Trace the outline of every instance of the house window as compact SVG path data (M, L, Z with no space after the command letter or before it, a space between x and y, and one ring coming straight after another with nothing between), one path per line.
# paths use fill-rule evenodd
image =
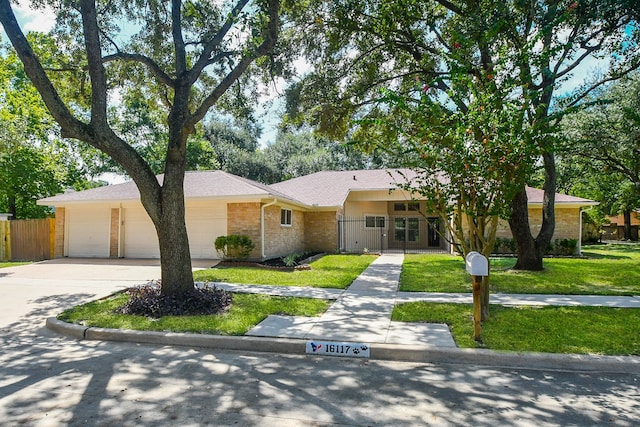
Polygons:
M365 216L365 228L385 228L386 224L386 218L383 216Z
M411 211L419 211L420 209L420 203L418 202L395 202L394 205L394 211L398 212Z
M399 211L406 211L406 206L404 202L398 202L394 203L394 211L398 212Z
M292 211L289 209L281 209L281 226L291 226L292 224Z

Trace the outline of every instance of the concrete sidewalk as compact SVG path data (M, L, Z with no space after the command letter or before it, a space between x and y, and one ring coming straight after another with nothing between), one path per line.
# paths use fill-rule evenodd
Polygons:
M392 322L390 318L395 304L403 258L403 254L386 254L379 257L345 290L321 317L270 316L246 334L251 336L306 339L311 340L346 341L352 342L427 346L432 347L456 347L448 326L439 324Z

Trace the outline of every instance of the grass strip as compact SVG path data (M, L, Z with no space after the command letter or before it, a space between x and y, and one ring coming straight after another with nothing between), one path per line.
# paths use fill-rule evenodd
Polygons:
M640 309L630 308L588 307L559 307L555 306L535 307L508 307L497 305L490 305L490 319L483 323L482 338L485 349L525 352L571 353L610 355L640 355ZM475 348L479 346L473 339L472 305L463 304L445 304L425 302L413 302L396 306L392 315L392 320L410 322L446 323L450 328L457 345L464 348Z
M311 270L289 271L281 271L250 267L218 267L194 272L195 281L212 282L224 282L244 284L259 284L281 286L304 286L322 288L336 288L343 289L349 286L354 279L363 272L376 257L375 255L327 255L311 263Z
M11 267L19 266L29 264L32 262L0 262L0 268L4 268Z
M137 330L146 331L163 331L197 333L225 335L243 335L269 315L276 314L298 316L317 316L326 311L330 301L308 298L280 297L252 294L233 294L233 302L229 311L221 315L179 316L166 316L159 319L152 319L140 316L118 314L113 311L127 302L128 295L120 293L111 297L91 302L66 310L58 316L58 320L94 327Z

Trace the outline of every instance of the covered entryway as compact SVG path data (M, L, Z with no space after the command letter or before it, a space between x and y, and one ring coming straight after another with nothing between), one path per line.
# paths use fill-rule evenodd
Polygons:
M438 218L429 218L425 220L423 217L413 216L405 217L393 217L390 223L392 229L389 235L389 248L394 249L413 250L429 248L440 248L440 237L438 225Z
M339 233L339 247L341 251L348 252L399 250L407 252L426 251L437 249L446 249L441 234L444 232L438 217L407 216L380 216L369 218L342 217L338 222Z

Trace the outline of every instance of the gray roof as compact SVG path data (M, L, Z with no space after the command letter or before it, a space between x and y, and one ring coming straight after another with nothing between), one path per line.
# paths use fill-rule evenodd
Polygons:
M555 205L569 205L592 206L598 205L599 203L595 201L588 199L567 195L559 193L556 193L555 198ZM528 203L538 205L543 203L544 191L541 189L527 187L527 193Z
M227 198L259 198L274 197L294 204L312 207L341 207L351 191L364 191L387 190L397 188L397 184L411 180L415 175L412 171L405 169L379 169L377 170L331 171L319 172L270 185L263 184L222 171L194 171L185 173L184 187L186 199ZM139 192L133 181L76 192L71 192L39 200L40 205L63 205L69 203L94 202L111 202L133 200L140 200ZM559 194L556 194L556 204L590 206L598 203L587 199ZM529 204L542 204L544 191L527 187ZM158 179L161 183L164 175L158 175Z
M278 197L299 204L300 202L264 184L221 171L190 171L185 174L184 189L186 199L244 197ZM138 188L132 180L121 184L110 185L82 191L66 193L39 200L39 204L46 205L58 205L67 203L100 201L104 202L115 201L139 200L140 196ZM164 175L158 175L158 181L162 183Z
M292 195L308 205L329 206L335 207L342 206L350 191L379 190L386 190L397 188L397 184L405 182L416 175L411 171L406 169L379 169L375 170L335 171L323 171L270 185L274 188L284 193Z

